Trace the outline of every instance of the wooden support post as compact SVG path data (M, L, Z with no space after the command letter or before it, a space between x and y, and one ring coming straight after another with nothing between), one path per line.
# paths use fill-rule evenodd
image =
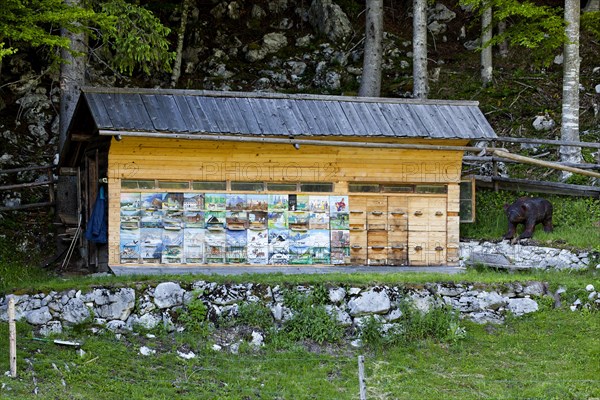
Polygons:
M493 172L493 176L494 178L498 177L498 165L496 161L493 157L492 159ZM498 184L496 180L494 179L493 178L494 191L497 192L498 192ZM495 148L496 146L496 141L492 141L492 148Z
M49 200L50 204L55 202L54 189L54 183L53 169L49 166L47 170L47 174L49 185Z
M16 342L16 336L15 313L15 302L14 297L10 297L8 305L8 312L9 334L9 347L10 369L10 376L16 379L17 375L17 365Z
M360 400L366 400L366 388L364 372L364 356L360 355L359 357L358 355L358 368L359 382L359 386Z

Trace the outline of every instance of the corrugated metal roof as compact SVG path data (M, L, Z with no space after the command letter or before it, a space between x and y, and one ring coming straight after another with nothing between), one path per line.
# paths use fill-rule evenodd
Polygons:
M307 137L307 136L417 138L471 139L492 138L497 136L479 108L477 102L353 97L256 93L146 89L83 88L82 95L99 130L144 132L153 133L218 134Z

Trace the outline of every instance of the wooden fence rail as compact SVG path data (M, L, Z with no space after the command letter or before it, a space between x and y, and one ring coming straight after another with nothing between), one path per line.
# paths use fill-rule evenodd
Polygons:
M0 175L17 174L17 173L33 171L46 171L47 180L4 185L0 186L0 192L4 191L37 188L47 186L48 188L48 201L28 204L21 204L14 206L0 207L0 211L11 211L36 208L46 207L55 205L55 198L54 187L55 183L54 176L54 171L56 167L51 165L47 165L43 166L34 166L10 169L0 170Z
M522 163L515 158L511 159L504 157L495 152L492 156L476 156L466 155L462 158L464 164L471 166L475 163L479 163L492 162L492 176L468 175L475 179L478 187L490 187L496 190L500 189L516 191L538 192L556 194L576 196L589 196L600 198L600 186L578 185L556 182L500 177L498 169L498 162L509 163ZM481 140L481 142L491 142L493 148L497 142L506 143L515 143L538 144L557 146L577 147L598 149L596 156L597 164L589 163L552 162L565 167L577 168L581 170L600 171L600 143L594 142L582 142L542 139L528 138L499 137L498 138ZM548 164L542 161L539 166L544 167L543 164ZM590 173L593 177L598 174ZM539 156L547 155L548 153Z

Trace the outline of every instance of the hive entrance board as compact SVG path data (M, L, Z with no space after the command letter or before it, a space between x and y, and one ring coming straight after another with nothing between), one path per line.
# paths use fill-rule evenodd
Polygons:
M349 214L351 263L357 265L438 265L445 264L446 256L446 198L438 197L432 198L401 196L350 196L349 200L351 205Z

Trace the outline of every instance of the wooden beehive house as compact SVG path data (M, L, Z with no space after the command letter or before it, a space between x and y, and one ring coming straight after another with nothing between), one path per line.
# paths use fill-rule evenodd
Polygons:
M495 138L495 134L475 102L278 94L171 90L83 88L61 155L62 171L76 171L80 181L80 199L83 222L88 221L100 185L104 185L108 195L108 244L105 248L89 244L92 264L98 260L98 252L106 252L108 266L131 267L154 265L176 267L228 263L228 258L236 265L455 265L458 261L459 231L459 187L464 146L473 140Z

